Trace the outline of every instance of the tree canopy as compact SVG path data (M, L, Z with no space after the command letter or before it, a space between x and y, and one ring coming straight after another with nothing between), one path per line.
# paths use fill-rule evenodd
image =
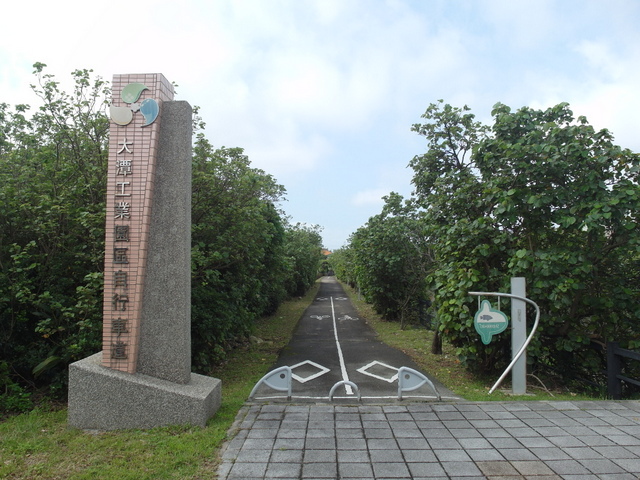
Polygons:
M192 281L192 326L196 365L204 371L223 358L226 350L237 340L249 335L256 318L274 312L283 300L291 296L304 294L315 280L321 256L322 240L319 227L299 224L290 226L287 217L274 206L284 197L285 190L272 176L250 166L250 161L240 148L213 148L201 132L197 137L193 164L192 249L193 276Z
M432 265L431 250L427 240L421 215L410 202L405 202L399 194L392 193L385 198L385 204L381 213L370 218L368 222L351 236L349 249L353 252L350 256L344 249L332 254L332 264L336 265L339 275L344 274L347 268L352 269L354 280L365 297L384 318L391 320L399 320L402 326L416 319L421 304L429 300L426 285L426 277ZM348 266L340 262L345 256L349 256L352 263Z
M425 280L432 293L442 335L457 347L458 357L472 369L482 372L496 372L510 360L510 340L504 335L483 346L472 324L477 300L468 295L469 290L509 292L510 277L526 277L529 297L539 304L542 311L541 327L529 350L529 361L534 369L563 376L567 382L579 378L596 384L605 362L604 347L608 340L620 341L628 347L640 347L640 291L638 286L640 234L637 224L640 207L640 155L615 145L612 134L606 130L597 131L582 117L575 118L566 102L541 111L526 107L513 111L504 104L496 104L492 112L493 125L483 125L466 107L457 108L440 101L428 107L421 122L411 129L426 139L426 152L411 159L416 210L406 217L419 218L423 240L434 258ZM366 250L356 231L349 246L354 265ZM369 221L367 229L380 220L378 215ZM370 267L366 275L381 275ZM361 273L354 276L359 282L367 276ZM392 257L394 249L387 247L385 254Z

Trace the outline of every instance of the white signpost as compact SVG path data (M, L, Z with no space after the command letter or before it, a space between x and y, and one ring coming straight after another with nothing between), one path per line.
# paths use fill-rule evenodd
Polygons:
M485 292L468 292L469 295L506 297L512 299L512 360L499 379L489 391L491 394L500 385L508 373L512 371L512 394L521 395L526 394L526 349L534 335L539 323L540 313L538 305L531 300L526 298L526 285L524 277L513 277L511 281L511 293ZM486 330L491 327L489 322L495 323L503 316L502 312L492 309L483 302L482 310L477 313L474 321L477 331L481 334L483 343L488 344L493 333L489 334ZM536 318L529 336L526 335L526 303L533 305L536 310ZM486 325L482 324L483 320L487 321Z
M525 343L526 337L526 305L524 301L517 298L511 298L512 342L512 357L513 359ZM515 395L522 395L526 394L526 350L515 363L512 372L512 393ZM526 298L526 282L524 277L513 277L511 280L511 294L519 297Z

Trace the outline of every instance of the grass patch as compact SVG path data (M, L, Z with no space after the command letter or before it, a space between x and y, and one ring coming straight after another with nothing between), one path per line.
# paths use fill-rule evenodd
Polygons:
M445 341L442 346L443 354L435 354L431 353L434 332L421 328L401 330L399 322L391 322L383 320L374 310L372 306L359 297L355 291L344 283L343 288L362 317L367 319L368 323L377 333L381 341L404 352L424 371L434 376L456 394L470 401L557 400L593 400L593 397L560 390L550 390L530 375L527 379L527 395L517 396L510 394L510 374L504 381L499 388L492 394L487 393L499 377L481 378L471 374L458 360L454 348Z
M231 353L227 361L210 374L222 380L222 406L205 428L182 426L157 428L148 430L134 430L107 432L93 434L67 427L67 409L47 410L39 409L0 421L0 478L13 480L32 479L58 479L87 480L96 478L125 480L164 479L210 479L216 477L218 451L227 436L227 432L254 385L269 369L277 358L280 350L287 344L298 321L320 288L317 282L304 298L295 299L282 305L276 314L257 322L254 342L248 342Z

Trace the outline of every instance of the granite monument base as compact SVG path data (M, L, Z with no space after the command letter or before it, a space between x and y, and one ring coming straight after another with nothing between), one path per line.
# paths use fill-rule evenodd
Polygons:
M204 427L208 419L212 417L221 406L221 380L192 373L188 384L180 384L138 373L130 374L101 366L101 352L69 365L69 376L68 422L70 426L87 430L146 429L161 426L190 424Z

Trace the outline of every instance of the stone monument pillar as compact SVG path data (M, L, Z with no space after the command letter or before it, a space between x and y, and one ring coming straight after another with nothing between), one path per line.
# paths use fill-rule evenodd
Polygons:
M204 425L220 406L221 390L220 380L191 373L190 304L191 267L190 263L192 110L188 103L173 101L173 86L160 74L114 75L109 154L105 248L105 279L103 317L103 348L101 352L70 365L69 378L69 424L78 428L107 430L125 428L146 428L175 424Z

